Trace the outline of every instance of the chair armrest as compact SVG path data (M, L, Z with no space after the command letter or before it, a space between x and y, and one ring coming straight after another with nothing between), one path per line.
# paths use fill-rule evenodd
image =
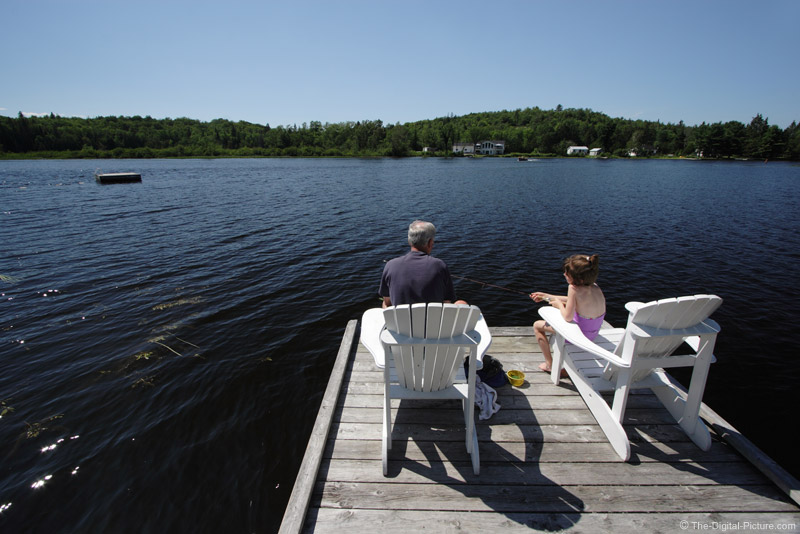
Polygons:
M672 336L677 337L686 337L704 335L718 334L720 330L719 324L710 319L706 319L705 321L687 328L677 329L663 329L646 325L642 325L634 323L627 326L635 338L664 337Z
M618 367L630 367L630 363L626 362L621 358L591 341L584 335L577 324L565 321L560 310L553 307L546 306L539 309L539 315L561 336L575 346L609 362Z
M383 369L385 365L385 352L380 340L380 335L385 326L382 308L373 308L365 311L362 317L361 328L360 341L373 357L377 367Z

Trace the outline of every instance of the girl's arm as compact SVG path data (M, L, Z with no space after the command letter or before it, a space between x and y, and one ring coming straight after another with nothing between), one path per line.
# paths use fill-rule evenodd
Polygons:
M542 292L536 292L529 295L535 302L541 302L543 299L551 303L555 300L560 300L565 303L566 303L568 296L562 296L554 295Z
M573 285L569 285L568 294L565 298L557 297L549 302L549 303L561 311L562 317L567 321L572 321L574 317L576 304L575 303L576 297L574 287Z

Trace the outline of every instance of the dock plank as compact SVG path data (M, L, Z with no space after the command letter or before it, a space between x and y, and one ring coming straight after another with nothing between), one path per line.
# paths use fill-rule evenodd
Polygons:
M567 513L581 514L585 513L720 512L790 512L798 510L793 504L781 500L782 493L775 485L752 486L718 485L674 485L656 486L634 485L607 485L569 486L559 485L515 486L437 484L362 483L329 482L318 485L314 495L320 495L320 508L347 508L432 511L474 511L506 513L512 512Z
M481 451L482 464L493 462L507 462L534 461L541 463L562 463L571 458L579 458L582 463L593 462L603 462L620 463L620 459L608 443L570 442L546 442L534 443L518 441L504 443L495 447L484 447ZM633 462L665 462L669 463L682 462L746 462L743 458L730 448L720 443L714 443L709 451L699 451L692 442L670 443L650 443L632 444L632 452ZM408 441L403 448L395 447L390 452L390 459L395 460L423 460L433 453L447 458L462 453L463 445L457 442L441 442L420 444L414 441ZM326 449L325 456L332 459L381 460L381 451L374 440L330 440Z
M497 390L501 410L486 421L477 421L482 473L475 477L465 445L462 413L457 403L448 401L394 402L392 408L394 427L388 477L382 476L381 447L383 376L364 347L354 342L324 446L320 452L321 462L302 529L287 532L323 533L332 532L481 532L494 528L509 532L524 531L619 532L711 530L726 526L728 530L793 530L800 521L800 510L781 483L777 485L713 431L722 425L714 421L711 450L702 452L688 438L650 392L632 392L624 426L631 440L632 460L621 462L569 379L556 386L537 368L543 359L530 327L490 327L494 342L489 352L506 367L524 370L527 379L522 387L505 386Z
M635 465L627 463L602 463L586 469L576 469L576 463L536 463L523 460L512 462L488 462L482 466L480 475L473 475L469 461L454 462L447 455L431 453L424 459L413 461L406 460L394 462L389 475L392 483L429 484L516 485L520 486L543 485L653 485L656 480L658 485L717 485L721 484L762 485L766 483L764 477L744 462L716 463L713 473L697 462L672 464L652 462ZM354 460L339 460L331 463L326 473L326 481L333 482L375 483L374 470L381 467L381 460Z
M686 531L720 530L720 514L710 513L653 514L649 513L603 513L581 514L577 517L573 514L472 512L427 511L423 514L415 511L350 509L317 509L315 515L309 517L309 525L305 532L321 534L348 532L379 532L387 534L406 534L424 531L440 533L487 532L519 533L566 531L575 534L596 534L600 532L682 532L681 522L685 521ZM796 515L789 513L750 513L725 513L723 524L739 531L771 530L765 526L790 526L796 524ZM776 531L793 532L792 528L775 528ZM743 528L751 525L756 528Z

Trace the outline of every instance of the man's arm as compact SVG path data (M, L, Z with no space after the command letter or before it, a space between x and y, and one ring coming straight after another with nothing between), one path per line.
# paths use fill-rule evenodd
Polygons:
M383 301L382 308L386 308L392 306L391 299L390 301L390 297L383 297Z

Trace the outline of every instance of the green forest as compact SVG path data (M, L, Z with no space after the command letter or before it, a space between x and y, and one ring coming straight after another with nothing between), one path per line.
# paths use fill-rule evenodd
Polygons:
M771 124L758 113L747 125L736 121L691 126L611 117L588 109L563 109L559 106L552 110L532 108L444 117L402 124L385 124L380 120L334 123L313 122L287 126L274 126L219 119L207 122L186 118L116 117L78 118L53 115L37 117L0 117L0 158L156 158L179 157L333 157L417 156L427 147L426 155L451 156L453 143L503 139L506 144L506 155L565 156L567 147L574 145L601 148L605 156L735 158L800 160L800 133L795 120L786 130Z

